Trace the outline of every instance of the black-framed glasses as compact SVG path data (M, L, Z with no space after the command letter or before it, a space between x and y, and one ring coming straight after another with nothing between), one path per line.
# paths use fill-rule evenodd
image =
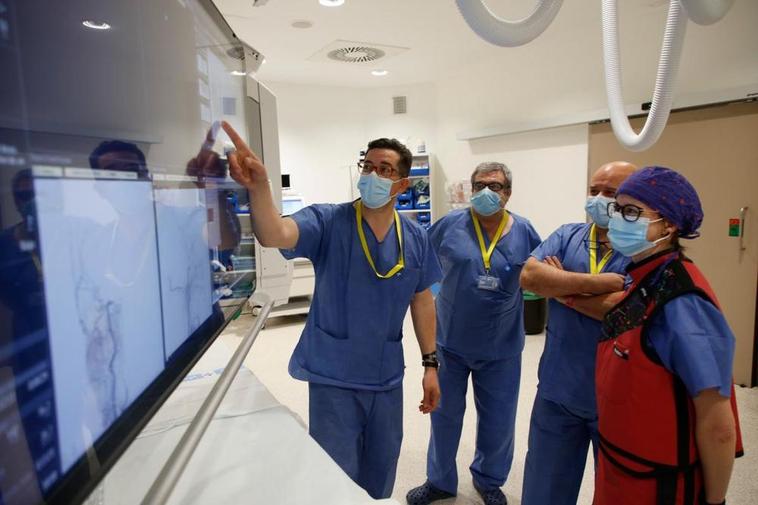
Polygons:
M620 213L623 219L628 222L636 222L645 211L643 208L632 204L620 205L614 201L608 203L607 209L608 215L611 216L616 213Z
M505 189L510 189L510 187L498 182L493 182L487 183L479 181L473 183L472 187L475 192L481 191L485 188L489 188L492 192L499 192Z
M378 176L391 179L400 174L397 169L388 164L374 165L371 161L362 160L357 163L359 174L363 175L367 175L375 171Z

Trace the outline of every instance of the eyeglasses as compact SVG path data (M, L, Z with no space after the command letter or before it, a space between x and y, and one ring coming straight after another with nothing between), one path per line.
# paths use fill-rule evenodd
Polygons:
M392 178L399 175L399 173L397 169L388 164L380 164L378 167L369 161L362 160L357 163L359 174L363 175L367 175L375 171L378 176L385 178Z
M477 192L483 190L485 187L490 189L491 191L498 192L502 191L505 189L510 189L510 187L498 182L493 182L487 183L478 181L474 182L472 186L474 191Z
M607 209L608 215L611 216L616 213L620 213L623 219L628 222L636 222L645 211L643 208L632 204L620 205L614 201L608 203Z

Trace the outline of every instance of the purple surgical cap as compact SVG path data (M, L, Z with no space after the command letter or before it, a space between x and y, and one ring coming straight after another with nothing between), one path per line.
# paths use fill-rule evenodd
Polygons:
M703 219L703 212L700 200L694 188L686 178L674 170L665 167L655 166L650 166L635 172L626 179L618 189L617 195L622 194L633 197L658 212L664 218L678 228L678 235L683 238L691 239L700 236L698 231Z

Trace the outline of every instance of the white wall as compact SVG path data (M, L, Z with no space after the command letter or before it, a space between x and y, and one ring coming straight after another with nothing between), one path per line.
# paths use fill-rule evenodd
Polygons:
M350 170L358 160L359 151L364 149L367 138L363 125L365 91L348 88L310 86L267 82L266 84L277 97L279 121L281 172L290 174L293 188L304 197L307 203L342 202L350 199Z
M278 98L282 174L291 174L293 189L305 197L308 203L349 201L352 197L349 170L354 170L360 151L365 149L369 140L381 137L396 137L414 148L422 139L430 150L434 148L436 105L433 89L428 85L408 86L400 88L383 88L363 89L276 83L266 83ZM407 95L409 113L398 116L393 113L392 96Z
M467 84L462 81L436 86L428 83L408 86L364 89L277 83L266 83L278 97L282 172L291 174L293 186L310 203L348 201L352 196L348 172L368 140L379 137L395 137L407 142L411 150L423 140L436 161L434 197L441 216L447 209L445 183L468 178L476 165L483 161L499 161L507 164L514 174L514 189L509 208L530 220L544 238L562 223L585 220L583 208L586 190L588 128L580 125L471 141L457 141L456 133L485 118L507 115L508 100L462 93ZM407 96L408 113L401 115L392 114L392 96Z
M585 222L584 206L587 185L588 129L587 125L580 125L497 137L469 142L460 141L444 142L438 156L438 165L447 180L469 179L471 173L477 164L486 161L496 161L504 163L511 169L513 177L513 187L508 209L530 220L543 239L562 224L569 222ZM442 123L440 138L454 138L455 124Z
M394 137L403 141L414 152L419 143L424 142L428 152L435 152L437 148L436 144L437 105L434 86L428 83L415 85L367 89L364 93L365 99L364 103L365 111L364 119L366 133L370 139L382 137ZM407 101L407 114L393 114L393 100L394 96L405 96Z

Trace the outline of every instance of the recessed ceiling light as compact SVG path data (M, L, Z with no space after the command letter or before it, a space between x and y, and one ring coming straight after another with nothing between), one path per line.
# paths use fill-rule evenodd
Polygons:
M313 24L311 21L306 20L296 20L291 23L292 28L304 29L312 28Z
M344 4L345 0L319 0L319 3L323 6L332 7L336 7L340 6Z
M247 73L243 71L233 70L232 72L231 70L231 75L238 76L243 76L247 75Z
M388 70L378 69L376 70L372 70L371 73L372 75L377 76L384 76L388 74Z
M96 30L107 30L111 28L110 24L103 22L97 22L90 20L84 20L82 23L85 27Z

